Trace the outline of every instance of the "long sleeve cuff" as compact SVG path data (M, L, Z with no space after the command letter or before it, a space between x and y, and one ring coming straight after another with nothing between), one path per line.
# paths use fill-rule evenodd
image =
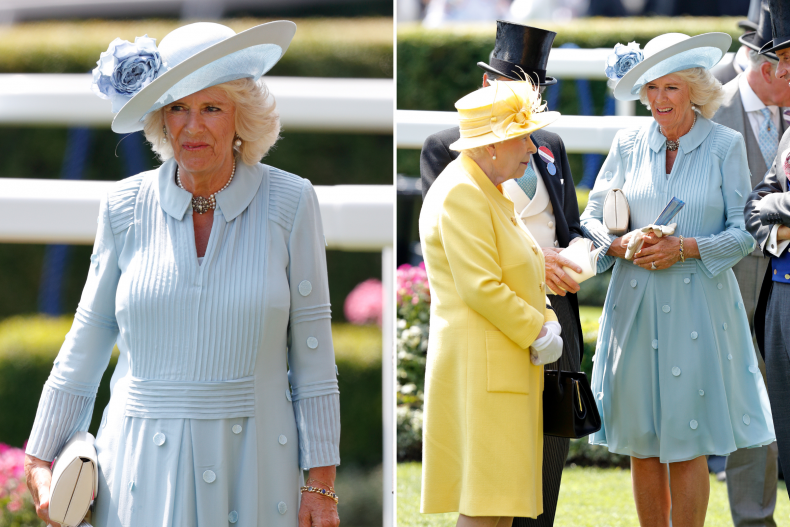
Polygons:
M67 390L57 387L51 376L43 388L34 423L26 449L25 453L46 461L53 461L69 438L77 431L87 431L91 420L95 399L95 390L90 394L91 390Z
M316 467L340 465L339 451L340 433L340 412L339 393L315 397L310 397L293 402L299 439L299 464L304 470Z
M790 240L784 240L780 242L777 241L777 234L779 225L773 225L770 230L768 239L766 241L764 247L762 247L763 251L768 253L778 258L790 244Z
M752 237L744 231L737 229L731 229L714 236L696 238L703 269L707 275L711 278L730 268L743 258L753 251L756 243Z
M596 248L604 248L598 259L596 272L599 274L610 268L616 262L616 257L605 254L617 236L610 234L600 221L594 219L582 220L581 228L586 238L592 240Z

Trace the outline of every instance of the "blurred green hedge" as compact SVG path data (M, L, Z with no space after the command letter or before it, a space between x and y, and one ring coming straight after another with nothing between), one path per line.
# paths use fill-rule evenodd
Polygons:
M136 36L147 35L160 41L167 33L187 22L175 20L144 19L131 21L90 20L86 21L52 21L17 24L0 29L0 73L85 73L94 68L101 52L106 51L109 44L115 38L133 41ZM393 18L380 18L326 19L296 19L297 33L285 56L271 71L270 75L291 76L367 78L376 77L391 78L393 71ZM220 21L238 33L269 20L263 19L243 18Z
M399 109L452 111L455 101L481 84L483 71L475 65L480 61L487 62L495 42L496 26L494 22L472 24L455 24L436 29L426 29L417 24L399 24L397 32L397 97ZM558 32L553 47L572 42L582 48L612 47L617 43L638 42L642 47L652 38L664 33L677 32L693 35L715 31L728 32L733 38L732 52L739 47L737 39L741 32L736 25L739 18L719 17L711 18L689 17L655 17L651 18L585 18L562 24L541 23L540 27ZM558 111L575 115L577 102L572 89L572 83L568 82L569 93L562 92ZM604 81L596 81L592 86L597 105L602 105L602 96L606 90Z
M33 423L42 388L49 375L54 360L72 323L72 317L18 316L0 321L0 402L0 443L21 447L27 439ZM360 327L335 323L333 330L341 403L341 459L344 465L373 467L382 463L381 378L381 333L378 327ZM104 408L109 401L109 382L116 364L118 352L116 348L97 394L90 431L96 433Z

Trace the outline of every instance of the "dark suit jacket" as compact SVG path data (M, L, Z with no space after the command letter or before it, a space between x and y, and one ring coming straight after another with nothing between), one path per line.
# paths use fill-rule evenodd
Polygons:
M576 193L563 141L558 135L541 129L530 135L537 147L546 146L554 154L557 173L552 176L546 169L545 163L539 160L535 163L547 189L555 216L555 230L559 247L567 247L573 238L582 237ZM458 157L459 152L448 149L450 145L461 137L458 127L439 132L428 137L424 143L420 158L420 168L423 199L432 184L449 163ZM583 334L578 312L578 300L575 294L566 293L575 312L580 348L580 359L583 355Z
M746 228L755 239L760 247L764 247L769 236L772 225L790 225L790 193L788 193L788 180L784 173L783 160L778 159L790 148L790 128L783 135L778 145L777 156L771 168L765 175L763 181L756 186L748 197L744 212ZM770 266L765 275L754 317L755 333L760 351L764 358L765 316L768 300L773 284Z

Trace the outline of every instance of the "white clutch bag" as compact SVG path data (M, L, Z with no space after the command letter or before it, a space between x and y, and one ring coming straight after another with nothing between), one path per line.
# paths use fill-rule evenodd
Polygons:
M604 201L603 214L603 222L609 233L615 235L620 236L629 232L630 212L629 205L624 193L621 189L612 189L607 194Z
M98 468L97 455L94 444L95 438L87 432L76 432L62 449L55 462L50 489L50 498L49 515L51 520L67 527L76 527L82 525L90 525L83 521L98 490Z
M603 249L596 249L592 241L588 239L584 239L574 243L569 247L563 250L558 254L572 261L581 267L583 273L578 273L568 267L563 267L564 271L579 284L597 274L597 261ZM549 288L549 293L556 294L554 291Z

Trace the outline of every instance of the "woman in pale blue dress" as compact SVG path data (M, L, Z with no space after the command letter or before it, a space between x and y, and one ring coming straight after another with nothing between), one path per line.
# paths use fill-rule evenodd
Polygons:
M168 34L157 47L151 38L138 38L134 44L115 40L94 71L94 91L114 104L113 130L122 134L141 130L164 163L159 168L118 182L100 202L97 236L85 287L73 323L42 393L26 453L26 474L39 516L48 522L50 462L74 432L88 430L98 385L116 343L121 353L111 381L111 395L95 441L100 479L90 523L104 527L256 525L260 527L338 526L334 488L335 465L339 464L339 399L332 343L324 239L316 194L308 181L258 162L279 137L279 120L261 76L281 58L296 30L292 22L271 22L239 33L215 23L190 24ZM311 471L306 486L301 469Z
M590 443L607 446L611 452L631 456L635 502L641 525L669 526L670 511L674 525L703 526L710 492L705 455L726 455L740 448L764 445L774 442L774 430L766 391L758 368L740 292L731 267L754 249L754 239L744 230L743 207L751 185L744 140L740 134L709 120L721 102L721 85L706 71L718 62L730 43L730 36L719 33L690 38L676 33L658 37L646 45L643 58L633 49L631 69L614 73L616 97L627 100L639 98L650 108L655 120L645 127L618 132L581 217L582 231L599 247L608 248L597 264L599 273L615 264L602 315L591 384L604 423L600 431L590 436ZM630 230L652 225L673 196L686 204L671 222L678 224L672 236L647 235L644 245L631 262L625 259L626 246L634 231L620 238L609 233L602 220L604 199L610 189L621 188L630 204Z

